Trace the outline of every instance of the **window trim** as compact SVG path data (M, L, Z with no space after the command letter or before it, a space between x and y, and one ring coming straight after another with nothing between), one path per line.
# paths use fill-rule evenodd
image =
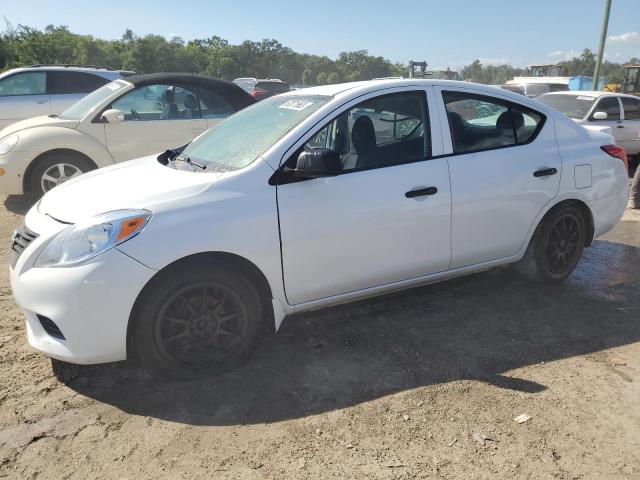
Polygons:
M42 93L33 93L17 95L0 95L0 98L16 97L20 97L49 96L52 94L48 93L49 71L35 71L30 70L26 71L17 72L13 74L6 77L2 78L2 80L6 80L13 77L23 74L32 73L45 73L45 91Z
M379 165L368 167L355 168L342 171L335 176L397 166L405 165L440 158L440 156L434 156L433 152L431 124L427 91L423 88L414 88L416 89L399 90L394 92L386 93L369 97L343 109L339 108L330 113L331 117L328 121L317 122L321 124L317 129L315 126L309 130L313 132L306 141L308 141L316 134L333 122L341 115L363 103L373 100L399 94L417 94L421 99L424 107L423 111L426 127L425 129L428 151L425 156L419 158L386 165ZM283 178L284 169L286 165L304 146L304 142L290 154L285 153L282 158L279 167L269 179L269 185L282 185L304 181L313 180L312 178L304 179ZM307 135L308 131L297 140L298 141Z
M513 107L522 109L526 114L526 110L534 112L541 117L540 121L532 134L526 142L519 142L512 116L512 128L514 132L515 143L512 145L505 145L478 149L461 152L456 153L450 126L446 116L443 130L448 132L451 143L452 152L441 156L445 157L463 155L473 153L480 153L488 151L525 146L535 141L545 124L547 119L547 115L540 111L525 105L506 99L478 93L470 92L466 90L449 90L441 89L439 92L442 103L444 115L447 115L446 103L444 97L444 93L459 93L478 100L505 106L511 112Z

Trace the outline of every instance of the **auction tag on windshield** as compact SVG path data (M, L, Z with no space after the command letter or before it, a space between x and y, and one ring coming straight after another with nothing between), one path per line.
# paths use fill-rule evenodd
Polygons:
M121 88L123 86L116 82L113 82L109 84L108 83L107 87L112 90L115 91Z
M290 100L277 107L280 108L287 109L291 110L300 111L305 109L314 104L313 102L297 100Z
M594 97L584 96L577 96L577 100L583 100L590 101L594 100Z

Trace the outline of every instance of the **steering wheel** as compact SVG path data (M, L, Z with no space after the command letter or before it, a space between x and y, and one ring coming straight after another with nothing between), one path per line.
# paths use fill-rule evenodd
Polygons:
M138 112L133 108L130 111L130 112L132 116L135 120L140 120L141 118Z

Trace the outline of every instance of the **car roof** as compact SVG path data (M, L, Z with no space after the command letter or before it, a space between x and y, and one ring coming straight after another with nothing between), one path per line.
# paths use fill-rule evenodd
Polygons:
M45 64L37 64L35 65L19 67L3 72L0 77L8 76L15 73L33 71L67 71L87 73L110 79L115 79L124 77L133 74L134 72L123 70L118 70L97 66L68 65L60 64L53 65Z
M616 96L634 98L638 99L638 97L631 95L620 93L615 92L595 91L581 90L583 91L569 91L551 92L544 95L557 95L584 96L588 96L592 97L597 98L604 96Z
M235 83L199 74L173 73L153 73L149 74L135 75L124 78L123 80L136 86L142 86L156 84L177 84L183 86L200 87L215 91L221 95L238 109L243 108L255 102L255 99Z

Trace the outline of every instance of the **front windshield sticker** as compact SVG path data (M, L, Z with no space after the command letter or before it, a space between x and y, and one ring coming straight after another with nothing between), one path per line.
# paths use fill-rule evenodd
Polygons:
M313 102L307 101L293 100L289 100L283 104L278 107L279 108L287 109L296 111L300 111L305 109L314 104Z
M123 86L116 82L114 82L109 84L108 83L107 87L112 90L115 91L121 88Z
M583 100L590 101L594 100L594 97L584 96L577 96L577 100Z

